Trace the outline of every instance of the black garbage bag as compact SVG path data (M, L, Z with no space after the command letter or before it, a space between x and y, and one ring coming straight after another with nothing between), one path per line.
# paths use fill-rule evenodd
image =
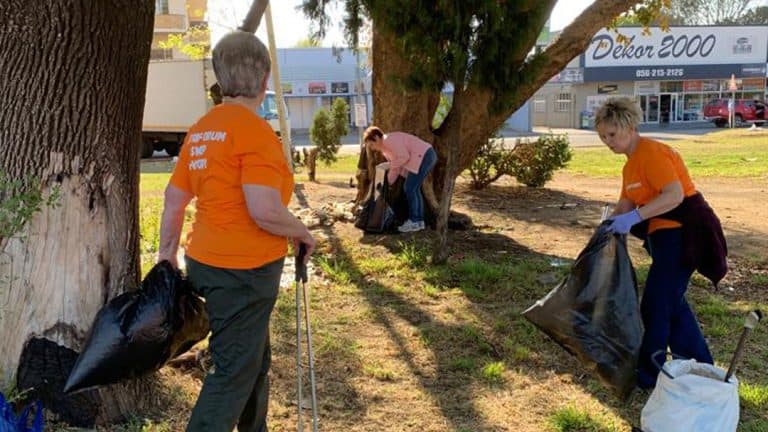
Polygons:
M209 331L208 320L203 301L193 293L187 280L165 260L153 267L142 282L140 289L117 296L99 311L93 324L86 342L68 378L63 392L67 393L94 386L110 384L123 380L134 378L159 369L169 360L183 353L205 337Z
M535 325L591 370L621 399L627 397L636 384L636 368L643 331L638 299L636 276L626 246L626 236L606 232L607 223L603 223L596 231L585 248L579 255L565 280L544 297L523 312L524 317Z
M372 182L369 195L365 203L355 219L355 227L362 230L367 233L383 233L395 231L396 225L396 221L395 214L388 201L389 187L385 172L382 181L376 181Z

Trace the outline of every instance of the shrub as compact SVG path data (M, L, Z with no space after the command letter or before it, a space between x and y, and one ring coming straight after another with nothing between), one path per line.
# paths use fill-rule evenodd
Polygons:
M559 135L550 134L539 137L536 142L518 142L512 151L512 159L510 163L510 172L519 182L531 187L541 187L551 179L555 170L565 167L572 157L567 135Z
M530 187L540 187L550 180L555 170L565 167L572 156L567 135L556 135L550 134L539 137L536 141L532 142L517 140L515 146L510 149L504 148L503 139L498 135L491 139L480 148L477 155L468 169L472 178L471 185L473 189L483 189L504 175L510 175L515 177L517 181Z

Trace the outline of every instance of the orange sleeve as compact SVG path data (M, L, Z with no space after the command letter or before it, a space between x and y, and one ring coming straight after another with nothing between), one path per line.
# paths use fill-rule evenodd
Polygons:
M666 186L675 181L680 181L671 158L668 154L659 152L648 162L647 179L649 184L655 191L660 191Z
M282 187L286 161L283 158L282 148L276 135L270 130L266 131L258 127L244 127L238 130L234 138L233 149L234 156L239 160L241 171L241 184L253 184L271 187L279 191Z
M169 182L169 183L178 188L190 193L193 193L189 174L189 160L188 141L189 135L188 133L180 150L178 159Z

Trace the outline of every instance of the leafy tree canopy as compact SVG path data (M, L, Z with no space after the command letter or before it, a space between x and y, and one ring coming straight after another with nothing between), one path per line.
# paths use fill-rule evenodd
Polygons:
M447 81L459 86L476 86L490 90L495 96L494 112L508 108L505 103L517 91L518 85L533 78L519 72L526 63L547 61L543 53L531 56L531 52L540 31L549 17L556 1L529 1L476 0L424 2L408 0L344 0L346 36L351 45L358 46L359 31L367 19L372 19L375 27L396 34L404 56L414 67L409 76L397 77L400 84L411 90L429 89L439 91ZM305 0L303 10L317 25L317 37L322 38L329 20L325 10L331 0ZM661 9L669 6L669 0L648 0L631 8L630 12L641 24L649 24L657 17Z

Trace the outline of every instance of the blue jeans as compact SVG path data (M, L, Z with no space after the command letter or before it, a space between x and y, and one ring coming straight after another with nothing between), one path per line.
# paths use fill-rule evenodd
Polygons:
M422 222L424 219L424 210L423 197L421 191L421 186L425 178L433 168L437 160L437 155L433 148L429 148L425 154L420 165L419 170L417 174L409 173L405 182L404 188L408 202L409 212L409 220L416 222Z
M644 332L638 365L638 385L642 388L651 388L655 386L659 371L650 358L658 351L666 351L668 346L673 354L686 358L693 358L700 362L712 364L713 359L694 314L684 297L693 269L682 264L683 245L681 228L658 230L648 236L648 250L652 258L652 263L649 271L641 304L641 314L644 327ZM659 354L656 359L659 364L664 364L666 354Z

